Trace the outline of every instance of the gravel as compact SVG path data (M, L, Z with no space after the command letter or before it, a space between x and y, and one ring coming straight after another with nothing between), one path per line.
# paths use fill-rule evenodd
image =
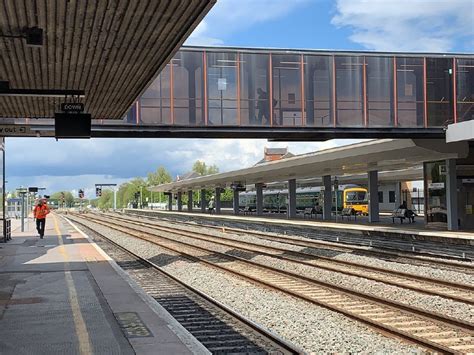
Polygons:
M306 351L313 353L375 353L382 354L393 353L402 354L423 353L420 348L402 343L396 339L388 338L369 328L344 316L282 293L264 288L217 270L177 257L172 253L148 242L142 241L91 222L85 222L92 228L131 250L152 260L177 277L224 303L242 314L299 346Z
M424 309L431 312L436 312L469 322L474 321L474 307L462 302L458 302L437 296L433 296L414 291L404 288L389 285L379 282L366 279L361 277L351 276L297 263L289 262L275 258L259 255L257 252L241 251L231 247L219 245L211 242L192 240L194 239L163 232L159 232L160 235L171 237L177 240L201 246L223 253L236 256L279 269L293 272L297 274L307 276L336 285L341 286L372 295L377 296L382 296L388 299ZM136 228L147 231L145 227L133 226ZM402 271L407 272L407 264ZM235 236L236 239L245 239L239 236Z

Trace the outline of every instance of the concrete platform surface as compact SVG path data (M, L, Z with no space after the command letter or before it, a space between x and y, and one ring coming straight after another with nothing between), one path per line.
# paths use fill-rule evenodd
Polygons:
M217 220L238 221L244 221L247 223L260 223L302 228L322 230L329 230L338 231L355 234L367 234L385 236L409 237L421 240L437 242L449 244L474 245L474 233L461 231L432 230L425 227L422 219L412 224L406 222L402 224L397 221L393 223L390 217L381 217L381 222L369 224L364 222L363 218L354 219L352 216L349 221L346 217L337 221L327 221L305 218L288 219L281 215L266 215L262 216L248 215L220 214L220 215L197 212L173 211L142 209L126 209L126 211L142 211L146 213L155 213L163 216L170 215L179 215L197 218L205 218Z
M209 353L205 348L150 297L143 292L96 244L62 217L52 214L47 217L45 238L39 240L31 220L26 231L21 233L19 223L14 223L12 241L0 246L0 327L2 335L0 339L0 354L193 354Z

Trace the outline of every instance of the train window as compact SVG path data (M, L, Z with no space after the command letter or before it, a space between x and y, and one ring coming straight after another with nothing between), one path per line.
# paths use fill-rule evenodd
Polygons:
M363 191L348 191L346 195L346 201L350 203L353 202L361 202L366 200L366 193Z
M379 201L377 202L382 203L383 203L383 191L378 191L378 199Z

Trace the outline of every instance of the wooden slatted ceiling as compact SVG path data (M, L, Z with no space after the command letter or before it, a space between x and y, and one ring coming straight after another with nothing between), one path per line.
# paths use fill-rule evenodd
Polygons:
M0 80L8 80L11 88L26 89L74 89L85 90L85 107L94 119L121 119L132 104L148 86L215 2L217 0L0 0L0 34L15 35L24 27L41 27L44 31L44 43L42 47L27 46L25 39L0 38ZM63 99L53 98L0 96L0 118L44 118L53 117Z

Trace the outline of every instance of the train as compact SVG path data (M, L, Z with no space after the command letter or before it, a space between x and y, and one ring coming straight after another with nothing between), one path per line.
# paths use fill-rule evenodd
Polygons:
M337 194L332 190L332 210L342 211L343 208L352 208L354 213L361 214L368 214L367 189L356 185L340 185ZM297 211L303 211L307 208L321 206L315 210L322 213L323 199L323 195L321 187L303 187L296 189L296 207ZM263 191L263 211L267 213L286 213L288 204L288 189L282 189L280 190L267 190ZM256 211L256 191L247 191L239 194L239 209L251 212Z

